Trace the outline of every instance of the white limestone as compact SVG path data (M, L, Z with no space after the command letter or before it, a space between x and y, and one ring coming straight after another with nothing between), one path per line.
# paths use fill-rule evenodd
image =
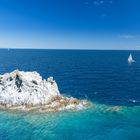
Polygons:
M37 109L41 111L54 111L67 110L71 109L74 110L78 110L86 108L89 104L87 101L83 100L78 100L74 98L63 97L60 93L58 89L57 83L53 80L53 77L49 77L47 80L43 79L42 78L37 72L27 72L16 70L10 73L5 73L4 75L0 75L0 107L3 108L13 109L26 110L35 110Z

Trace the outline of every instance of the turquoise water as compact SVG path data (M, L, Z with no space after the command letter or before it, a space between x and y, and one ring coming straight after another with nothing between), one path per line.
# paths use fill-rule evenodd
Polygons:
M140 107L123 107L117 112L112 109L114 108L104 105L99 105L97 104L90 109L78 112L66 112L46 113L40 114L36 113L14 112L0 111L0 133L1 139L11 139L9 140L21 139L25 140L28 139L35 140L33 139L40 140L47 140L52 139L69 140L73 139L82 140L120 140L140 140Z
M75 112L68 111L51 113L25 112L13 112L0 110L0 140L50 140L97 140L140 140L140 68L140 58L139 51L133 51L131 52L137 62L128 66L127 59L130 51L80 51L50 50L0 50L0 73L2 74L17 69L27 71L32 71L34 70L38 72L45 78L52 75L58 84L61 93L69 96L73 96L82 99L89 99L94 105L90 108L86 110Z

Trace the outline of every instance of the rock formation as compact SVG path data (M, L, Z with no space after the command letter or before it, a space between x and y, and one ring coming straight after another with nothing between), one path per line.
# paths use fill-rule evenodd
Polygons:
M71 110L78 110L86 108L89 104L87 101L83 100L78 100L72 97L70 98L62 96L59 91L56 83L53 79L53 77L49 77L46 81L46 79L43 80L41 76L36 72L27 72L16 70L10 73L5 73L4 75L0 75L0 107L3 108L13 109L26 110L37 110L37 109L41 111L50 111Z

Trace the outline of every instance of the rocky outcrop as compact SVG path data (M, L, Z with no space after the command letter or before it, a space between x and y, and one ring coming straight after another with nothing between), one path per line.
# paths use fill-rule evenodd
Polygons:
M57 83L53 80L53 77L49 77L47 80L42 78L37 72L27 72L16 70L10 73L5 73L4 75L0 75L0 107L3 108L13 109L26 110L35 110L37 109L41 111L50 111L71 110L78 110L86 108L89 104L87 101L83 100L78 100L72 97L71 98L65 97L61 95L58 89Z

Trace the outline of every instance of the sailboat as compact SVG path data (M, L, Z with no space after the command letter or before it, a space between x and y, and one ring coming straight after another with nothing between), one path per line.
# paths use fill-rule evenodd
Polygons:
M136 61L133 59L131 52L128 58L128 63L132 63Z

